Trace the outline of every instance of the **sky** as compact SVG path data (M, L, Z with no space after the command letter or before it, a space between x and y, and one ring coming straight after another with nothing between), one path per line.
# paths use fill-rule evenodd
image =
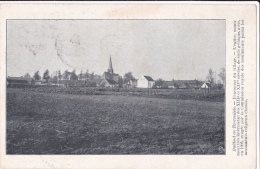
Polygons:
M39 69L41 76L47 68L51 73L58 70L62 72L66 70L71 71L75 69L77 74L82 70L92 72L101 75L108 69L109 59L111 55L114 72L122 76L130 70L137 79L144 75L150 76L154 79L161 78L165 80L192 80L194 79L205 80L210 67L218 74L221 68L225 66L225 20L7 20L7 76L14 76L19 77L28 73L32 76Z

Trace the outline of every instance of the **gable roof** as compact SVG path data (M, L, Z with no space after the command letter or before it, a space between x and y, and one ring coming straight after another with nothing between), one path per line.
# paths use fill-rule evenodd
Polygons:
M155 81L149 76L143 76L149 81Z
M164 83L162 84L169 86L175 86L175 83L172 81L164 81Z
M103 75L104 77L104 75L107 76L119 76L119 74L107 72L104 72Z
M200 87L204 82L203 81L195 80L176 80L174 81L176 85L180 86L193 87Z
M93 79L89 81L92 82L96 82L94 83L99 84L105 79Z
M209 87L210 89L211 85L209 82L204 82L206 83L202 83L204 84L200 87L203 88Z
M104 79L111 85L116 85L118 83L116 81L108 79Z

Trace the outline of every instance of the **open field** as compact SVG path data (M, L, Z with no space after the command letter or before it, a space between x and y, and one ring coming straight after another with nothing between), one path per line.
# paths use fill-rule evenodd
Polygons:
M144 97L140 97L132 95L124 95L106 94L108 95L65 94L61 92L37 92L26 89L13 89L7 88L7 153L10 154L225 154L224 138L225 134L224 107L224 101L201 101L191 98L191 100L185 99L172 99L160 97L150 97L149 94Z
M205 91L205 89L156 89L134 88L108 88L86 87L69 87L45 86L38 86L30 87L30 86L26 88L21 88L20 91L30 92L51 93L58 93L78 95L114 95L119 96L117 95L124 96L128 95L135 96L139 96L153 98L179 99L184 100L196 100L205 101L220 102L224 102L225 96L225 92L222 88L222 90L212 90L209 92Z

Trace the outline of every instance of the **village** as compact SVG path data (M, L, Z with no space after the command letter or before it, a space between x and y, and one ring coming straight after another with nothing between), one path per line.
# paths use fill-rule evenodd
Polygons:
M6 74L6 154L28 155L32 154L45 155L154 155L225 154L225 103L226 99L225 38L226 28L224 20L155 20L151 19L101 20L78 20L8 20Z
M7 86L10 87L35 86L50 86L69 87L73 86L92 87L119 88L143 88L166 89L205 89L210 90L211 88L220 89L224 88L224 82L216 81L214 75L210 75L213 77L207 77L207 80L203 81L197 80L174 80L169 81L161 79L153 80L152 76L146 75L142 75L138 80L133 76L131 72L126 73L123 77L113 71L112 60L110 55L108 70L104 72L102 76L91 73L81 71L78 75L74 71L70 72L66 70L62 75L60 71L56 71L50 75L48 70L45 71L42 78L39 74L39 71L35 72L34 76L32 78L28 73L24 76L18 77L7 77Z

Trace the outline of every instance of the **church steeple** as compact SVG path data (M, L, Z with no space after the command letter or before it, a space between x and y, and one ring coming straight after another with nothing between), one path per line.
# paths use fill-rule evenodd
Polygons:
M112 64L111 55L110 58L108 70L109 73L114 73L113 70Z

